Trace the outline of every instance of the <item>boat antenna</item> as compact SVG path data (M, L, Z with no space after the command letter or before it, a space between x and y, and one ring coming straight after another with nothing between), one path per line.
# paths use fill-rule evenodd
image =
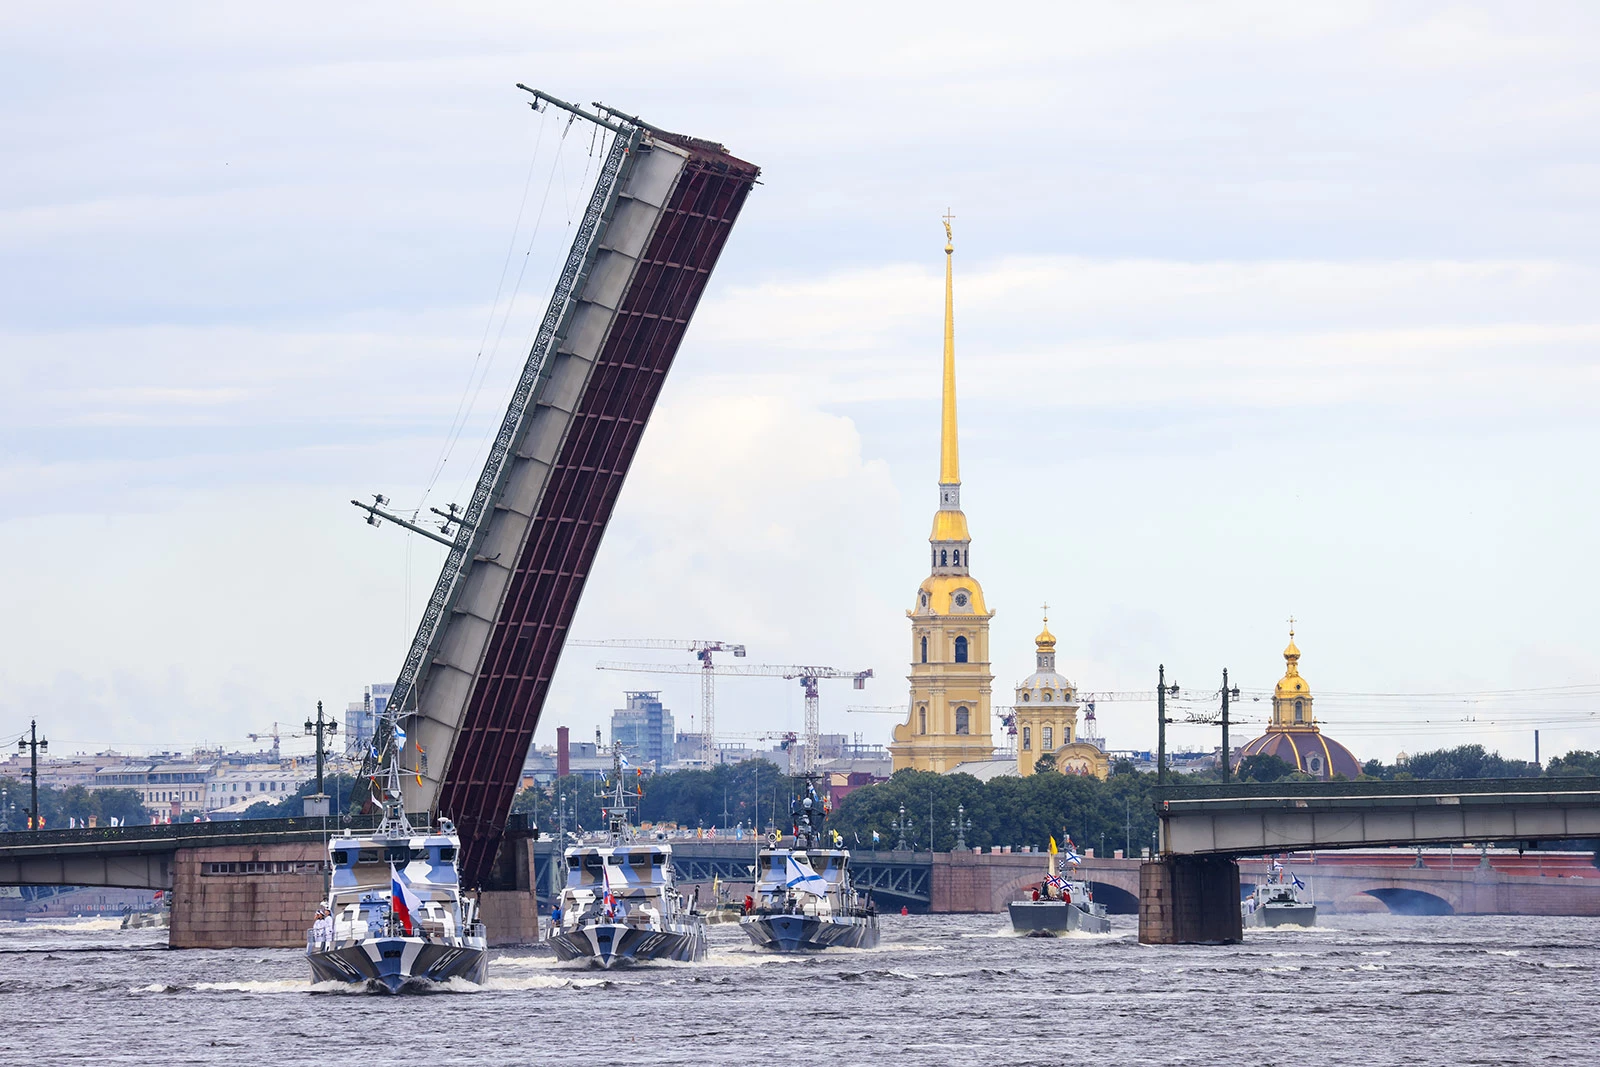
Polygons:
M629 791L624 784L623 772L628 766L620 740L614 740L612 745L613 763L611 787L597 795L606 803L603 813L607 821L607 832L612 844L619 844L632 839L633 829L628 816L629 799L637 801L642 795L636 791Z
M382 808L383 816L378 831L379 836L394 837L410 837L415 832L406 815L400 780L400 756L406 740L406 735L399 722L400 712L392 701L385 707L385 718L389 721L384 756L387 764L386 779L382 787Z

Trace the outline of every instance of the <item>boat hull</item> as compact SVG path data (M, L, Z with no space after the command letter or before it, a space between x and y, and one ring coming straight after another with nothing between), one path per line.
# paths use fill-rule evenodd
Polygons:
M675 923L664 930L616 923L588 924L569 931L560 929L551 937L550 944L558 959L563 961L586 960L605 969L620 965L659 960L694 962L704 958L708 949L704 923L696 921L692 923Z
M1008 906L1011 922L1015 931L1022 935L1047 937L1076 932L1099 934L1109 933L1111 924L1108 918L1060 900L1041 900L1037 901L1011 901Z
M779 952L805 952L835 947L875 949L880 938L876 916L847 916L831 918L789 914L750 915L740 921L741 928L757 946Z
M408 987L442 983L460 977L475 984L483 984L488 958L486 946L425 940L415 937L381 937L339 945L308 948L307 955L314 981L365 985L372 990L396 993Z
M1246 925L1257 928L1293 925L1305 927L1310 927L1316 924L1317 907L1312 904L1282 905L1269 904L1255 909L1244 917Z

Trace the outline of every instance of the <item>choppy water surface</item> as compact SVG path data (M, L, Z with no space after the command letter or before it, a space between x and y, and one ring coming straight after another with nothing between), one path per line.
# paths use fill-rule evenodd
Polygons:
M1245 945L1224 948L1139 946L1131 918L1118 918L1112 936L1050 940L1011 937L1003 916L890 916L881 948L793 958L758 953L733 926L714 926L709 963L656 965L603 974L513 950L496 956L488 983L421 997L354 994L310 984L302 955L292 950L169 951L162 931L120 931L112 921L0 924L0 1063L319 1065L349 1063L613 1064L805 1064L1105 1064L1593 1064L1600 1053L1600 919L1336 916L1318 930L1250 931Z

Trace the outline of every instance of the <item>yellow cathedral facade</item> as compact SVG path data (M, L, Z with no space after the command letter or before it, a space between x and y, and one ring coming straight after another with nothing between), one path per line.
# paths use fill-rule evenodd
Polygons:
M1055 655L1056 640L1049 630L1046 615L1043 630L1036 638L1036 671L1016 687L1013 709L1017 734L1017 774L1025 778L1035 773L1040 759L1049 754L1057 771L1068 774L1093 775L1102 779L1109 777L1110 761L1098 738L1085 736L1079 729L1078 714L1081 707L1076 687L1056 670Z
M913 608L907 613L912 625L909 719L894 728L890 750L893 768L946 772L965 762L992 759L990 625L993 614L986 606L981 586L970 572L970 538L966 517L961 509L953 327L953 238L947 217L945 316L939 490L939 501L930 536L930 575L919 587Z

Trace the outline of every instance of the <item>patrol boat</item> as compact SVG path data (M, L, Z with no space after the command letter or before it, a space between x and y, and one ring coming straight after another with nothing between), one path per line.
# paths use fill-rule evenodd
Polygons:
M395 713L390 712L386 783L373 785L382 798L383 821L373 833L357 836L347 830L328 842L332 888L308 937L306 951L314 980L366 985L369 990L393 993L459 978L481 985L489 958L485 930L477 915L477 902L461 893L456 864L460 842L449 819L440 819L436 829L418 831L408 822L401 794L398 761L406 736Z
M1241 902L1242 918L1244 925L1257 928L1290 925L1306 927L1315 926L1317 909L1314 903L1304 900L1301 894L1305 887L1305 883L1287 871L1281 862L1275 859L1271 865L1266 881L1257 885L1252 893Z
M1070 871L1064 875L1058 872L1058 850L1053 836L1050 843L1050 857L1046 879L1026 898L1009 902L1008 909L1014 931L1028 936L1049 937L1071 932L1099 934L1110 933L1110 923L1105 905L1094 901L1088 883L1077 879L1074 870L1081 862L1069 836L1064 861Z
M568 878L558 898L560 921L551 934L550 946L561 961L586 960L605 969L622 964L656 960L699 961L707 955L706 921L676 888L671 846L663 840L637 841L627 810L641 795L625 786L623 772L628 767L619 743L613 743L613 779L603 811L607 822L606 844L569 846L563 854Z
M824 831L822 824L829 812L827 804L818 800L813 780L807 777L804 801L790 802L795 832L791 848L778 847L778 841L758 851L756 882L749 911L740 921L741 929L760 947L782 952L797 952L836 947L875 948L880 940L876 908L854 888L849 868L850 855L836 831Z

